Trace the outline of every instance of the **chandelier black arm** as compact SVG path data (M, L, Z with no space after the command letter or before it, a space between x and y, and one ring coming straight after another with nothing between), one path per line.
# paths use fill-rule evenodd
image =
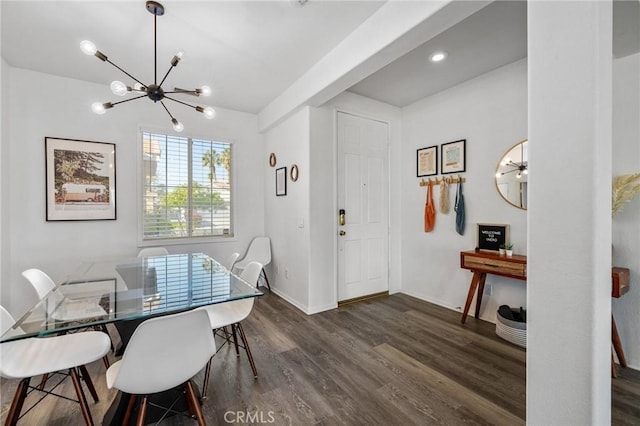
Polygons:
M177 103L179 103L197 110L203 107L200 107L193 105L187 103L167 96L165 96L165 99L168 99L173 101Z
M145 97L147 97L147 95L141 95L136 97L124 100L118 102L112 103L110 104L113 106L127 102L128 102Z
M175 120L174 116L172 115L166 106L163 101L160 101L161 105L163 106L165 110L171 118L173 120Z
M516 168L514 169L513 169L503 172L501 172L502 177L503 176L509 173L517 171L520 171L520 169Z
M172 64L164 76L162 80L159 85L159 86L163 86L162 85L168 76L169 74L175 66Z
M118 69L129 77L131 78L143 86L146 87L147 85L143 83L138 79L133 76L123 69L111 61L107 58L106 57L105 61L112 65L116 68Z
M187 94L195 96L200 96L197 89L191 90L176 88L175 87L173 91L164 91L165 95L168 94Z

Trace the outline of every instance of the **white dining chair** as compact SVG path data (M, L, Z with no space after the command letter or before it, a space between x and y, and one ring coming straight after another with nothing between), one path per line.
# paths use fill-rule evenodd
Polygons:
M142 396L138 416L137 424L144 424L149 395L168 390L180 385L184 387L187 401L190 411L196 418L199 425L205 424L201 407L190 379L204 367L216 351L215 343L206 313L200 310L193 310L185 312L149 319L141 323L134 332L125 350L122 359L112 365L106 373L106 381L108 388L115 388L132 395L122 424L128 424L138 396Z
M61 374L71 376L75 391L86 425L94 425L80 379L83 379L95 402L99 401L97 393L85 366L103 357L110 349L111 342L107 334L97 331L89 331L45 338L29 338L1 343L0 349L0 377L20 380L7 415L6 425L15 425L18 421L28 394L33 391L40 391L67 399L67 397L53 392L60 383L49 390L30 386L30 381L32 377L43 375ZM0 333L4 335L15 323L14 319L4 307L0 306ZM25 413L31 410L43 398L39 398Z
M106 311L97 303L83 303L76 307L74 303L66 303L61 297L54 300L47 300L45 308L47 312L54 320L62 322L74 322L83 320L92 317L98 317L107 315ZM57 286L49 276L41 270L33 268L22 272L22 274L33 287L41 300L48 296ZM95 329L108 335L105 325L95 326ZM110 364L107 354L104 354L103 361L106 368L109 368ZM45 376L42 385L47 380Z
M140 258L154 256L165 256L169 254L167 249L163 247L148 247L140 250L137 257Z
M251 297L243 299L201 307L197 309L206 311L208 315L211 329L212 329L214 336L218 330L224 330L223 336L227 344L231 338L235 346L236 353L239 357L239 347L242 347L246 353L255 378L257 378L257 371L253 357L243 328L241 322L250 314L254 304L254 297ZM245 267L240 276L243 280L252 285L258 281L262 265L258 262L251 262ZM211 366L211 360L207 363L202 392L203 398L206 398ZM230 326L232 331L231 336L225 329ZM238 334L242 342L238 343Z
M270 239L267 237L255 237L250 244L245 255L242 259L235 263L234 268L242 271L251 262L258 262L262 264L261 276L262 274L269 290L271 292L269 281L264 267L268 265L271 261L271 256ZM256 281L256 286L259 284Z
M226 258L222 265L224 267L229 271L232 271L240 255L240 253L236 252L234 252Z

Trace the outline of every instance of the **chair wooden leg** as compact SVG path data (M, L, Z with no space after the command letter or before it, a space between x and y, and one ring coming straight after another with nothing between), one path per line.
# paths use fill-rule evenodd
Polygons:
M202 394L202 398L205 399L207 398L208 386L209 381L210 377L211 366L213 358L214 357L210 358L206 366L203 384Z
M206 424L201 407L192 384L191 381L187 381L184 385L186 389L186 395L187 401L189 405L192 409L197 421L199 426L205 426Z
M269 292L271 292L270 284L265 270L264 271L264 267L261 271L261 274L264 278L268 288Z
M83 366L78 367L80 371L81 375L84 380L87 387L94 400L95 403L99 402L99 399L91 378L86 368L87 367L83 365Z
M46 373L42 375L40 383L37 388L41 391L43 391L49 376L49 373Z
M254 375L254 379L258 377L256 368L252 355L246 336L242 327L241 323L238 323L234 325L237 326L241 338L251 366Z
M82 413L87 426L93 426L94 424L89 409L86 398L82 389L81 383L79 377L75 368L71 368L69 371L70 376L71 376L78 400L80 404Z
M183 390L183 394L187 404L188 411L191 417L194 418L196 417L196 410L197 410L196 406L200 404L199 403L196 397L196 399L195 404L189 393L188 384L190 381L189 379L188 381L182 384Z
M123 420L122 425L127 426L128 426L135 403L137 399L137 395L130 395L129 397L129 401L127 407Z
M30 378L24 378L19 383L6 419L5 426L12 426L16 425L20 416L20 413L24 404L27 394Z
M106 369L108 369L110 366L110 362L107 355L105 355L102 359Z
M611 377L613 378L617 378L617 373L614 359L613 350L611 353Z
M237 335L236 329L235 325L232 325L231 327L234 344L236 353L236 356L239 357L239 349Z
M139 409L137 421L136 426L144 426L145 422L146 412L148 404L148 396L144 395L141 403Z

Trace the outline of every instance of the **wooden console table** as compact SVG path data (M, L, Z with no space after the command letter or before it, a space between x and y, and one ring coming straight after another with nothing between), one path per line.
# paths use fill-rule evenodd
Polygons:
M473 274L463 312L461 322L465 323L474 294L476 292L476 301L475 318L479 317L480 310L486 277L487 273L526 281L527 276L526 271L527 257L523 255L516 255L508 257L490 252L474 251L464 251L460 253L460 268L471 270ZM612 283L612 298L620 298L629 291L629 268L612 267L611 271ZM622 367L626 368L627 364L613 314L611 318L613 347ZM617 375L612 351L611 371L613 378Z
M629 288L629 268L613 267L612 270L612 297L619 298L628 292ZM613 346L621 366L623 367L627 367L627 363L624 354L621 341L617 329L617 327L612 313L611 319L612 327L612 340ZM612 377L616 378L617 374L612 352L612 360L611 367Z
M460 253L460 262L461 268L471 270L473 274L463 312L461 321L464 325L474 295L477 291L476 302L475 317L478 318L487 274L497 275L522 280L526 280L526 270L527 258L523 255L514 255L510 257L491 252L477 251L464 251Z

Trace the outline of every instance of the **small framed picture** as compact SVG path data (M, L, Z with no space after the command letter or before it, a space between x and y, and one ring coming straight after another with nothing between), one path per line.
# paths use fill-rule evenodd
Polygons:
M456 141L447 143L441 145L441 173L444 174L465 172L466 168L466 147L465 149L466 139Z
M499 224L477 223L476 232L476 246L479 250L488 251L499 252L500 247L510 242L509 235L509 224Z
M282 167L275 170L276 178L276 196L283 196L287 195L287 167Z
M45 137L46 181L46 221L116 220L116 174L115 153L116 145L112 143L97 142L49 137Z
M417 177L430 176L437 175L438 153L437 146L426 147L428 148L417 149Z

